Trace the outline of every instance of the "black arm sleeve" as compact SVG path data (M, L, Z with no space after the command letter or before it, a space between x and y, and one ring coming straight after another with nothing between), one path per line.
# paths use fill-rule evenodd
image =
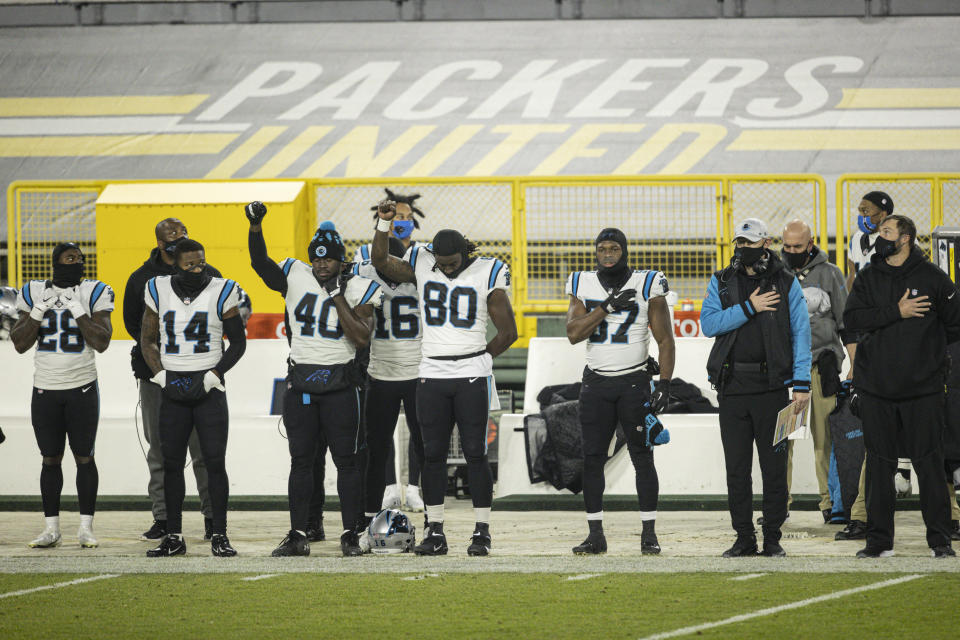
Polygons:
M225 336L229 342L228 346L221 359L214 368L223 377L227 371L235 365L245 352L246 344L246 336L241 317L236 315L223 321L223 328Z
M140 334L144 303L145 288L146 282L139 276L139 272L134 272L128 280L125 288L123 304L123 319L125 328L128 334L139 344Z
M264 239L262 232L258 233L251 230L248 235L248 246L251 258L251 266L269 288L285 295L287 290L287 278L282 269L268 256Z

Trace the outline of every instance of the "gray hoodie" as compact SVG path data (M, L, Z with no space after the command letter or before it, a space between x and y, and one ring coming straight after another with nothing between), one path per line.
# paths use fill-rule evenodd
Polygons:
M838 267L828 262L827 252L819 250L806 266L794 272L802 287L810 319L811 335L812 362L816 363L819 354L825 349L831 349L836 353L838 367L845 358L843 343L854 342L844 332L843 316L847 297L843 273ZM841 333L847 338L841 340Z

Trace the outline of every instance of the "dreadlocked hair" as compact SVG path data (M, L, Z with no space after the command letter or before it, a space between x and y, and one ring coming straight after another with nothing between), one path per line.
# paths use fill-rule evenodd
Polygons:
M466 252L468 257L472 257L478 250L478 248L476 244L468 239L469 238L464 237L466 248Z
M421 197L420 194L403 195L395 193L388 188L384 188L388 200L398 203L403 203L409 205L413 213L423 218L425 217L423 211L416 207L414 202ZM419 221L414 216L413 220L415 229L420 229ZM378 205L370 208L374 213L374 218L377 218Z

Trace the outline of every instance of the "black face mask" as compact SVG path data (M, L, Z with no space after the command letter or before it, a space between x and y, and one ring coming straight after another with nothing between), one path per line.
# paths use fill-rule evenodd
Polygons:
M897 253L899 249L895 241L888 240L882 237L878 237L875 242L874 247L877 255L884 259L889 257Z
M169 242L164 243L164 250L170 257L174 257L175 250L178 244L188 237L185 235L177 239Z
M791 269L795 271L801 269L806 264L811 254L805 251L800 253L793 253L782 251L781 254L784 260Z
M82 262L77 262L70 264L55 263L53 266L53 277L52 279L54 286L61 288L68 288L79 285L82 279L84 266Z
M182 293L191 298L196 296L206 285L210 278L204 270L197 272L180 269L178 265L173 280Z
M604 241L613 241L621 246L621 256L617 263L608 267L598 263L597 268L598 278L605 289L618 289L624 285L629 278L632 272L628 264L628 247L625 234L617 228L606 228L600 233L595 241L595 246Z
M766 250L764 247L737 247L734 252L735 260L746 267L753 267L763 256Z

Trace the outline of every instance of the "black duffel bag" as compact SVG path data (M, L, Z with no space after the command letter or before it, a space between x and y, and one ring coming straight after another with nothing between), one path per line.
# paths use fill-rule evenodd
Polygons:
M302 364L291 364L288 368L288 380L293 390L313 395L321 395L357 386L359 373L355 364L351 363L328 365Z
M203 383L204 376L207 371L197 372L176 372L167 370L166 375L166 382L162 392L172 400L180 402L195 402L203 399L206 394Z

